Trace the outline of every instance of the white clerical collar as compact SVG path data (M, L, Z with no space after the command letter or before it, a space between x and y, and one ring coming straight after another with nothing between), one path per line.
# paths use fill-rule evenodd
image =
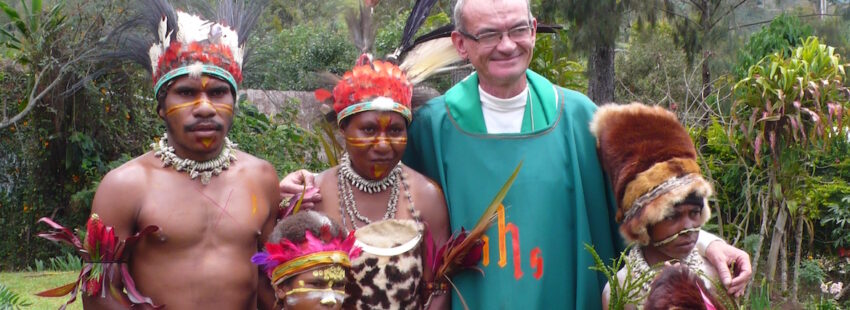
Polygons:
M524 108L527 102L528 94L528 86L526 85L525 89L515 96L510 98L499 98L488 93L482 89L480 85L479 86L480 100L484 106L496 111L513 111L520 108Z

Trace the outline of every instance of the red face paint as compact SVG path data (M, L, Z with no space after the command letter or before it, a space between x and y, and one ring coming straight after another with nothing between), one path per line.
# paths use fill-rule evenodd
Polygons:
M391 121L391 117L386 114L382 114L378 116L378 121L379 127L381 131L386 131L386 130L389 125Z

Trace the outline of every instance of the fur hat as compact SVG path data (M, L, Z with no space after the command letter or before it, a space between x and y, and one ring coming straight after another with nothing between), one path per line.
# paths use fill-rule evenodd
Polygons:
M647 227L661 221L672 212L674 206L695 197L702 202L701 224L708 220L710 213L707 200L713 193L711 185L702 177L699 166L696 161L696 151L687 131L678 121L675 114L660 107L632 103L625 105L608 104L598 109L590 125L591 131L596 137L601 164L611 180L618 207L616 219L620 224L620 231L626 240L646 245L650 242Z

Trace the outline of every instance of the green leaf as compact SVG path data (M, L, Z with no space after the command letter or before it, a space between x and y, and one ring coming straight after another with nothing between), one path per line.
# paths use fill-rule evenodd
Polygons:
M15 36L11 33L2 28L0 28L0 35L1 35L16 43L17 46L20 46L21 41ZM19 50L19 48L16 48L16 50Z

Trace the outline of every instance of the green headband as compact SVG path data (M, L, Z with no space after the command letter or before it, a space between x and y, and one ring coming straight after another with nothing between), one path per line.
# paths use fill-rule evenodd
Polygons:
M344 119L350 116L361 112L372 111L391 111L399 113L404 117L408 124L412 121L412 114L410 108L406 106L396 102L389 98L385 97L379 97L372 100L351 105L341 110L337 115L338 125Z
M234 91L234 96L238 89L236 82L232 75L226 70L220 67L212 65L203 64L199 67L201 68L200 73L210 75L224 80L230 84ZM181 76L190 74L190 66L183 66L178 68L177 68L170 71L160 77L155 86L154 93L155 97L160 92L161 87L171 80Z

